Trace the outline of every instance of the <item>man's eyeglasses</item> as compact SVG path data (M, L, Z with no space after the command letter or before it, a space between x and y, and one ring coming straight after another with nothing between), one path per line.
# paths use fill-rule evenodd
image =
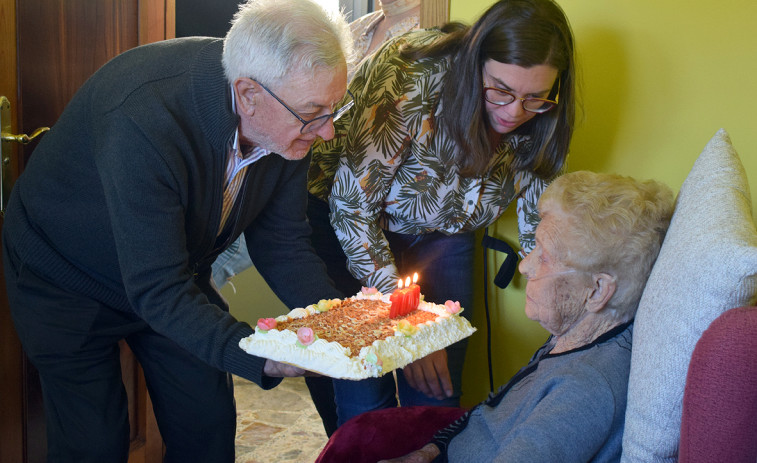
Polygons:
M351 100L343 106L332 113L319 116L309 121L304 119L300 116L269 89L261 83L256 80L256 82L280 103L303 124L300 130L301 134L305 134L317 131L325 125L332 117L335 122L344 115L354 104L354 97L348 89L348 91Z
M559 85L558 88L558 93L553 100L538 98L521 98L508 91L502 89L490 87L484 87L484 99L490 103L500 106L504 106L512 103L517 100L521 101L522 106L525 111L541 114L553 109L558 104L559 92Z

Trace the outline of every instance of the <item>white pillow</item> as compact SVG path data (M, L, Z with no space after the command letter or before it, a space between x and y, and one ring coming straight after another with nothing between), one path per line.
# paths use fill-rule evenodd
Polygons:
M751 198L744 169L726 131L721 128L703 150L681 188L670 227L641 299L635 322L623 447L622 462L675 462L677 458L685 380L690 359L697 340L714 319L727 309L754 304L757 293L757 233L752 215Z

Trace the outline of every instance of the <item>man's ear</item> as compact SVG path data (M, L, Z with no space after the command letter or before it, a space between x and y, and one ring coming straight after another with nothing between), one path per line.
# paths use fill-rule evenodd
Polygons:
M614 294L617 288L616 278L613 276L606 273L596 273L591 275L592 281L592 285L586 302L587 310L594 313L597 313L604 309Z
M236 104L238 114L244 114L251 117L255 111L257 102L260 97L260 93L264 90L259 83L249 78L239 78L234 81L234 85L236 96Z

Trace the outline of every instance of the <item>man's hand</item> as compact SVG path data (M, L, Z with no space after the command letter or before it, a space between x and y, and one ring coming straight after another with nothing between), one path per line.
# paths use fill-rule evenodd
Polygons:
M308 373L306 370L290 365L267 359L264 368L264 375L271 377L297 377L306 375Z
M403 368L404 375L409 385L413 388L421 392L430 397L440 400L453 396L453 389L447 363L447 357L446 350L442 349L433 353L410 364Z
M434 458L440 454L440 449L433 444L428 444L422 448L404 456L388 460L383 460L377 463L430 463Z

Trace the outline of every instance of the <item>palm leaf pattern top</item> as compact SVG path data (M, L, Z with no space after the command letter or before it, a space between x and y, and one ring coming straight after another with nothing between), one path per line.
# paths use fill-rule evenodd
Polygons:
M486 175L479 178L460 177L455 166L449 168L444 160L452 158L455 146L444 132L437 128L436 121L441 113L439 94L449 63L446 58L429 58L410 62L399 55L398 50L403 43L418 44L427 43L439 37L440 31L422 30L406 34L388 42L358 69L349 86L356 104L348 114L335 123L335 137L327 142L320 140L314 145L308 182L310 193L330 203L332 224L348 259L350 272L365 284L387 293L394 289L399 276L383 230L407 234L421 234L437 231L449 234L476 230L492 223L502 214L512 201L517 199L517 206L521 245L526 253L533 247L534 232L538 219L536 203L547 183L528 172L515 172L510 168L515 147L530 140L524 135L507 136L497 149Z

